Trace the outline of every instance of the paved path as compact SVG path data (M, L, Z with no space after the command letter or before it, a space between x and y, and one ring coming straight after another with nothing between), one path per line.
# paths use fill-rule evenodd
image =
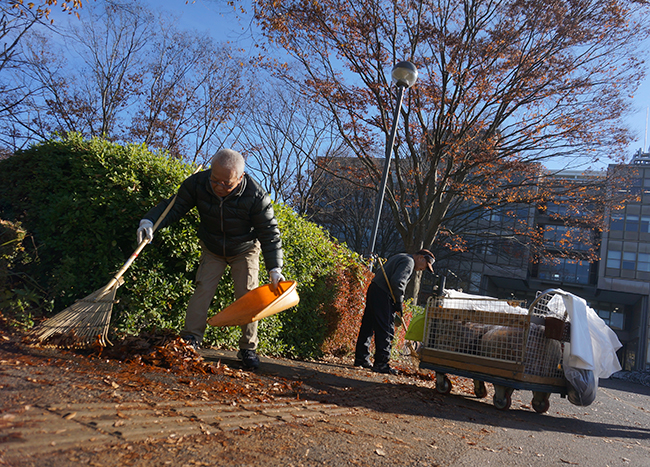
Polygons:
M142 403L102 403L70 404L29 407L16 413L5 413L3 420L12 424L2 435L5 441L2 445L7 459L16 459L26 455L41 454L62 449L77 447L91 448L95 446L123 442L135 442L158 438L176 438L187 435L212 434L221 431L244 430L259 427L266 427L288 422L329 419L333 416L352 413L352 409L329 404L322 404L310 401L278 400L270 403L241 406L228 406L216 403L173 401L153 405Z
M199 389L184 393L181 399L150 397L158 393L175 394L181 381L172 375L155 375L162 386L125 389L117 376L98 366L96 375L72 374L73 360L60 366L29 367L7 360L1 361L0 374L0 465L52 467L87 464L111 466L136 465L221 465L284 466L292 465L441 466L514 465L544 467L558 465L648 467L650 463L650 388L624 381L602 380L597 399L590 407L576 407L554 393L548 414L536 414L530 406L530 392L515 390L511 411L498 411L489 398L477 399L457 385L450 395L440 395L434 390L407 378L382 375L341 365L262 358L262 365L255 378L241 377L242 385L276 381L300 388L295 396L274 397L264 401L227 404L211 399ZM235 370L239 365L233 352L211 350L202 352L208 361L224 363ZM66 387L57 386L67 380Z
M11 408L5 407L0 420L0 452L4 452L4 459L15 461L27 455L43 454L64 449L81 447L88 449L93 447L124 442L136 442L153 439L172 439L190 435L210 434L263 427L298 421L329 419L334 416L353 413L356 409L316 401L277 397L271 401L242 404L226 404L201 400L201 394L197 394L196 400L168 401L57 403L55 396L34 405L27 404ZM0 377L0 387L14 387L17 381L35 386L55 384L48 380L46 371L41 370L38 378L26 377L24 369L5 365ZM285 360L264 359L274 374L279 371L284 375L297 375L293 368L307 368ZM205 350L203 354L210 354L213 360L225 360L236 367L238 363L233 352L221 352Z

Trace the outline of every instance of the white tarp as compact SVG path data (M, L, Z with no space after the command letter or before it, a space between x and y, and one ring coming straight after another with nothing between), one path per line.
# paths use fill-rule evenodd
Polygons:
M607 326L594 310L587 305L585 300L567 292L559 291L548 303L548 308L561 314L565 309L568 314L571 325L570 343L565 344L564 364L578 369L593 370L595 378L607 378L622 368L615 353L622 345L613 330Z
M487 311L520 314L528 314L528 310L522 307L510 305L507 300L498 299L486 296L470 294L450 289L444 289L444 298L451 299L446 304L443 298L443 307L452 308L458 307L467 310Z

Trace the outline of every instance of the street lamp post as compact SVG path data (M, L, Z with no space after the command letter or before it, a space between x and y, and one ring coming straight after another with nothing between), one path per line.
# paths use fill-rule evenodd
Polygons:
M389 171L392 154L395 141L397 126L402 104L404 89L410 87L416 82L418 75L417 68L411 63L407 61L402 61L394 66L391 73L392 78L397 87L397 101L392 125L386 150L385 161L381 182L379 188L375 211L374 224L370 246L370 268L372 271L373 263L373 258L378 229Z

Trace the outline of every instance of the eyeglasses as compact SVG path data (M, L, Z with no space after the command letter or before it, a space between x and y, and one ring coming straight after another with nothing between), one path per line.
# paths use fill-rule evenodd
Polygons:
M234 182L228 181L215 180L215 179L211 177L210 179L211 183L215 185L219 185L229 190L235 188L240 182L241 181L241 177L240 177L235 181Z

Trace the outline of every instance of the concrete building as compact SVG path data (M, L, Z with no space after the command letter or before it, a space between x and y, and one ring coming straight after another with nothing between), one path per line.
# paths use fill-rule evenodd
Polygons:
M650 286L650 154L639 151L628 166L611 166L610 170L626 170L630 178L629 190L637 199L627 203L624 209L609 213L609 230L603 233L601 252L601 260L598 271L597 298L610 304L607 308L603 307L599 310L599 315L616 331L624 346L624 369L643 369L650 368L650 314L649 310Z

